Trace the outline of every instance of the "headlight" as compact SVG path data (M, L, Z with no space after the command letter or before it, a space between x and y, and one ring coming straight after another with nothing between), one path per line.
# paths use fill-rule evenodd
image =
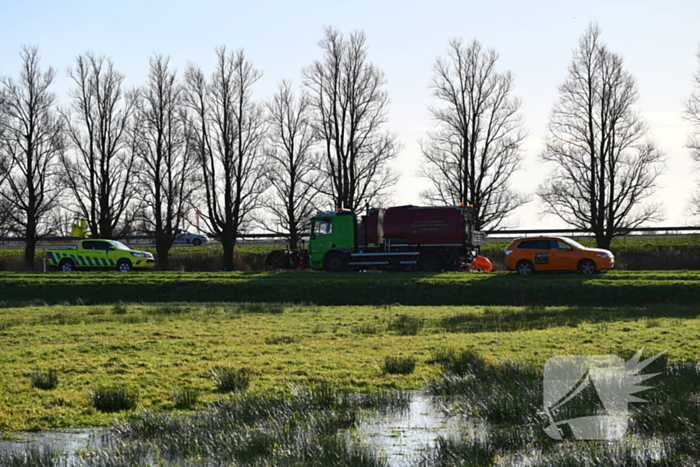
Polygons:
M601 258L609 258L610 256L609 254L605 253L598 253L597 256L599 256Z
M137 252L132 252L131 255L135 257L144 258L149 258L151 254L147 253Z
M505 255L508 255L512 253L514 251L512 250L505 250Z

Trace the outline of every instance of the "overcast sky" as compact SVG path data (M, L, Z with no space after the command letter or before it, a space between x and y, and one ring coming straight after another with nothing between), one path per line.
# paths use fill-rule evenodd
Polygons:
M191 62L212 72L215 46L226 45L230 50L244 49L251 62L265 74L254 90L258 99L269 98L282 78L300 84L300 69L322 55L317 45L327 25L346 33L361 29L367 34L370 60L385 72L390 100L389 125L404 146L396 165L403 176L394 193L395 204L420 203L418 194L427 181L416 176L420 161L418 142L432 126L428 107L436 104L428 87L435 58L444 54L451 38L476 39L499 54L499 71L511 70L515 79L515 95L523 101L522 113L529 136L525 145L526 158L522 171L512 178L514 186L523 193L533 193L550 170L538 162L549 115L580 37L593 20L603 29L602 40L610 50L623 56L626 69L636 77L640 96L638 108L650 126L650 134L667 156L667 171L656 194L665 207L666 218L661 225L685 225L691 222L685 210L700 173L695 172L685 144L690 129L682 119L683 103L693 90L692 74L700 68L695 56L700 39L700 4L697 0L675 1L512 1L316 1L131 1L29 1L2 0L0 38L0 75L17 76L20 67L19 52L22 44L39 46L43 65L56 67L60 71L54 90L64 106L70 85L65 72L79 54L90 51L110 57L131 86L145 84L149 59L155 53L171 56L171 64L181 72ZM533 201L515 213L520 228L565 226L554 217L538 218L539 201L533 195Z

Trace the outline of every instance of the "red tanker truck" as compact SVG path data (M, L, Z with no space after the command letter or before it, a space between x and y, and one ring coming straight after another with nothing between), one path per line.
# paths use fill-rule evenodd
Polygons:
M434 207L408 206L368 209L365 215L359 217L352 212L343 209L321 213L312 218L308 246L308 250L272 252L267 259L267 265L279 268L298 268L306 266L331 272L341 272L349 270L376 269L399 271L420 271L464 270L475 266L480 246L485 243L485 234L474 230L475 217L473 208L468 206ZM489 261L479 256L479 261L485 266Z

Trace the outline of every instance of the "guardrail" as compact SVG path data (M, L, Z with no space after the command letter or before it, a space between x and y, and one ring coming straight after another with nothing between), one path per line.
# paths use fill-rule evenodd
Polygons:
M591 236L595 234L589 229L517 229L515 230L508 230L486 231L487 236L491 237L495 236L504 237L528 236L533 235L553 235L558 234L564 236ZM688 235L695 233L700 234L700 227L686 226L663 226L659 227L643 227L630 229L622 236L635 235L670 235L675 233L679 234L684 233Z

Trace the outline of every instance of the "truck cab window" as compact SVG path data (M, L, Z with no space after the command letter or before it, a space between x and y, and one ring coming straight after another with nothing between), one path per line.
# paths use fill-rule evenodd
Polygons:
M312 235L314 236L327 235L332 233L332 224L330 219L315 219L312 224Z

